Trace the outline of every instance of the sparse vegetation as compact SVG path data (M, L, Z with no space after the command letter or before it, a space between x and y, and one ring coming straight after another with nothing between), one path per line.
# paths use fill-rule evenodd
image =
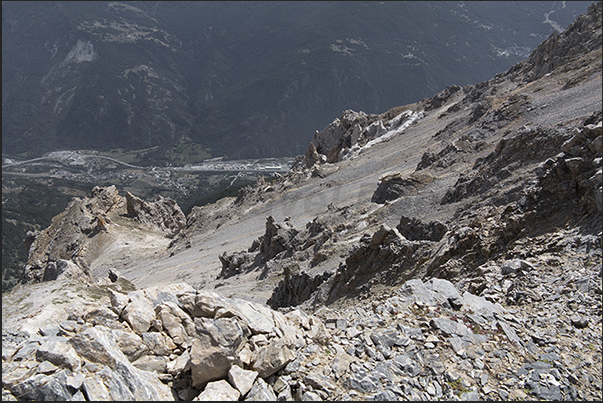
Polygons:
M470 389L466 388L463 384L461 379L460 378L452 381L447 381L447 384L454 390L456 395L459 396L464 393L469 392L470 392Z

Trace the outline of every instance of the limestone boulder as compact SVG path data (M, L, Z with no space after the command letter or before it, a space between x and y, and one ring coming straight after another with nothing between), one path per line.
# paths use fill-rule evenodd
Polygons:
M279 338L264 346L258 349L253 359L252 369L257 372L261 378L266 378L283 368L295 358L295 354L286 344L284 340Z
M89 376L83 382L83 387L90 400L133 400L137 399L150 400L174 400L169 387L161 382L155 373L138 369L132 364L121 350L118 343L119 336L111 329L101 326L94 326L87 329L68 340L78 355L95 364L100 370Z
M218 380L220 381L209 382L201 394L194 400L197 401L238 401L240 396L240 392L236 389L231 386L226 380Z
M235 318L220 318L216 319L202 318L195 318L195 324L197 331L197 336L193 338L190 356L190 361L192 381L193 387L199 388L203 388L208 382L226 378L230 369L233 364L241 364L236 351L243 340L243 331Z
M169 360L167 356L163 356L145 355L133 362L133 366L141 370L148 371L154 371L158 373L167 373L167 364Z
M187 349L184 352L173 360L168 362L166 366L167 372L175 377L189 370L190 370L190 355Z
M274 391L270 385L265 382L262 378L258 377L255 382L252 388L248 393L244 401L276 401L277 397Z
M81 360L72 346L65 341L57 339L58 340L49 340L42 343L38 348L36 352L36 359L41 362L44 361L48 361L59 367L64 367L74 371L78 370L81 364Z
M233 365L230 369L228 373L228 379L231 385L232 385L240 392L241 396L245 396L251 389L254 383L258 376L258 372L254 371L246 370L237 365Z
M135 361L142 356L146 354L149 350L147 346L139 335L131 332L125 331L118 329L112 329L112 333L114 334L117 346L128 359L131 362Z
M64 382L66 376L65 370L57 374L51 375L37 374L11 387L10 390L12 394L24 400L43 401L70 401L73 397L71 393Z
M117 346L117 342L114 335L110 329L103 326L95 326L89 328L69 339L69 343L73 346L78 355L92 362L110 367L115 367L116 363L121 361L124 362L128 361L127 358Z
M217 310L227 304L227 300L218 294L212 291L202 290L186 292L178 296L178 300L187 312L193 317L206 317L213 318Z
M129 299L129 303L126 305L121 314L121 318L127 322L136 333L141 334L148 331L151 326L151 322L155 319L155 313L151 301L144 296L140 291L134 291L128 294Z
M169 356L172 351L177 347L171 338L162 332L145 332L140 335L142 340L142 341L149 351L151 353L155 355L164 355Z
M161 321L163 328L176 345L183 346L181 345L187 346L190 339L189 335L183 323L183 319L186 321L188 327L195 329L190 317L183 318L175 314L175 310L181 308L175 307L175 309L166 304L160 304L155 307L156 317ZM194 333L194 330L190 331Z

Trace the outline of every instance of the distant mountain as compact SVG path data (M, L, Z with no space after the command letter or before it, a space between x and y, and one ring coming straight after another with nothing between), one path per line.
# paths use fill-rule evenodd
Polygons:
M188 162L222 154L232 158L293 156L304 152L316 129L320 129L347 108L374 114L400 104L415 102L450 85L465 85L483 81L528 57L531 51L554 31L566 28L592 2L373 2L177 2L82 2L12 2L2 3L2 153L30 158L56 149L147 149L142 158L173 163L186 149Z

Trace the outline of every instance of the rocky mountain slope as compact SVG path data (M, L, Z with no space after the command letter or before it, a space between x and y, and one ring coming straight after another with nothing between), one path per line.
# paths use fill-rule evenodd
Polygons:
M411 103L432 95L451 84L464 85L483 81L519 62L555 30L561 31L589 7L590 1L546 2L283 2L239 1L235 2L73 1L2 2L2 143L3 161L2 290L11 290L28 257L21 241L28 230L40 230L48 226L52 217L65 209L71 197L86 196L92 187L116 185L120 192L130 191L141 197L169 192L188 214L190 205L203 204L229 186L233 178L177 175L166 178L164 168L194 164L212 157L229 159L294 156L304 152L314 133L347 108L376 114L398 105ZM101 164L54 160L57 155L95 154L138 166L161 169L141 178L140 171L106 172L107 158ZM35 161L24 167L20 163L47 156L50 170Z
M551 35L524 61L489 80L465 87L451 86L432 97L376 115L348 110L318 133L288 173L267 184L262 178L233 197L193 210L187 217L171 199L143 200L112 188L96 187L89 197L74 199L67 210L54 218L50 228L31 236L30 258L21 284L3 295L3 398L31 400L479 400L601 400L602 237L602 4L597 2L562 33Z

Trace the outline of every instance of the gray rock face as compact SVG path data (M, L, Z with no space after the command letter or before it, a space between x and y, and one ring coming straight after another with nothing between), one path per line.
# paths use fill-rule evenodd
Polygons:
M435 179L428 174L420 172L416 172L405 178L400 172L383 175L379 180L378 186L370 201L376 203L383 204L388 201L392 201L404 196L409 196L414 194L420 189Z
M243 331L236 320L228 318L213 319L201 318L196 319L197 336L193 340L191 352L191 370L193 387L199 388L203 388L207 382L227 377L229 370L233 364L241 364L236 353L238 348L242 341L243 335Z
M144 225L150 228L159 230L165 232L167 237L172 238L176 236L186 225L186 217L176 202L172 199L159 196L152 202L147 202L133 195L129 192L125 193L127 213L129 217L135 218Z
M446 225L438 221L424 223L415 218L402 216L399 223L396 227L401 234L403 236L409 240L413 241L420 240L425 240L439 242L447 231Z
M171 338L176 345L186 347L189 343L190 339L195 333L194 323L188 315L175 303L171 301L166 301L155 306L155 316L161 323L164 330Z
M601 47L601 8L595 3L589 7L588 12L580 16L562 33L555 32L536 49L526 61L518 63L507 72L517 77L525 77L528 82L535 80L544 76L558 66L562 65L571 61L589 49L596 49Z
M372 118L363 112L355 112L351 110L345 110L340 118L336 119L323 130L315 134L311 143L318 153L327 156L327 162L334 162L337 160L339 151L345 146L350 147L357 142L358 131L355 125L364 125ZM351 141L356 137L356 142Z
M519 161L535 160L541 163L529 173L533 177L532 184L526 190L523 219L529 221L530 215L526 213L537 208L539 214L548 214L556 222L569 219L555 212L565 209L571 199L583 207L593 219L599 213L596 200L601 186L596 174L600 168L600 155L594 154L589 146L595 141L582 133L587 131L595 136L592 129L587 129L586 126L577 127L573 133L565 133L563 129L538 127L521 129L512 136L501 140L494 151L477 164L474 170L466 174L461 174L456 184L447 191L442 200L442 204L452 203L476 195L482 195L494 189L498 183L513 177L513 171ZM509 227L507 238L517 237L517 233ZM507 197L513 197L511 191Z
M299 305L312 298L318 288L330 277L332 273L326 272L320 275L311 275L305 272L299 272L297 266L293 265L284 267L284 278L274 290L272 295L266 303L273 308L295 306Z

